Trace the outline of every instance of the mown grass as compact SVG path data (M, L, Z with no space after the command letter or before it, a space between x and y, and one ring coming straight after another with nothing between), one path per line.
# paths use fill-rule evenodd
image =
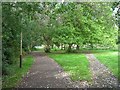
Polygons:
M70 75L70 77L73 81L80 80L85 80L90 81L91 79L91 73L89 67L89 63L86 57L84 56L86 55L80 54L49 54L49 57L53 58L64 70L66 72Z
M106 50L94 49L81 49L79 53L94 53L92 54L97 53L104 53L113 52L117 52L117 50Z
M96 53L95 55L99 61L105 65L105 66L109 68L109 69L116 77L120 78L120 74L118 74L118 52L114 51L115 52L112 51L108 51L110 52Z
M14 71L12 71L13 73L12 74L5 76L2 77L2 82L3 80L2 84L2 88L11 88L16 87L16 86L19 82L20 81L22 80L22 76L25 75L30 68L34 61L34 58L33 57L29 55L30 56L28 56L23 59L22 68L18 68L20 67L17 65L13 65L12 67L12 65L8 67L10 69Z

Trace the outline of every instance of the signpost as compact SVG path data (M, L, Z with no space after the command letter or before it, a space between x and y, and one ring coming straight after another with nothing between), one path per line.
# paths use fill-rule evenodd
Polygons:
M22 33L21 31L21 35L20 44L20 68L22 68Z

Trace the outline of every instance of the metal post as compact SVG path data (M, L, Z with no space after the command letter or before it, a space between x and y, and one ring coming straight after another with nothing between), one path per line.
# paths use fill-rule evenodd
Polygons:
M22 33L21 31L21 35L20 46L20 68L22 68Z

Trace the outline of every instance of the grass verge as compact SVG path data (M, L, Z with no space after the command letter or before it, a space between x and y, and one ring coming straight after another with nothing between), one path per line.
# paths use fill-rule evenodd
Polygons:
M120 74L118 74L118 52L113 51L115 52L111 51L113 52L108 51L110 52L96 53L95 55L99 61L105 65L105 66L109 68L109 69L116 77L120 78Z
M62 65L62 67L66 73L67 72L69 75L70 73L70 77L73 81L80 80L85 80L90 81L91 79L91 73L89 67L89 63L87 59L84 54L49 54L49 57L53 58L61 67Z
M20 67L17 65L12 66L12 65L8 67L11 68L15 68L12 70L14 70L12 74L7 76L3 76L2 79L3 83L2 81L2 88L11 88L16 87L20 80L21 81L22 80L22 76L25 75L30 68L34 61L34 58L32 56L28 56L24 58L22 64L22 68L18 68Z

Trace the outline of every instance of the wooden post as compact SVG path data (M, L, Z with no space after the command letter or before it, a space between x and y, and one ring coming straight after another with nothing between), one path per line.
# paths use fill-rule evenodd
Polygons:
M22 68L22 33L21 31L21 35L20 44L20 68Z

